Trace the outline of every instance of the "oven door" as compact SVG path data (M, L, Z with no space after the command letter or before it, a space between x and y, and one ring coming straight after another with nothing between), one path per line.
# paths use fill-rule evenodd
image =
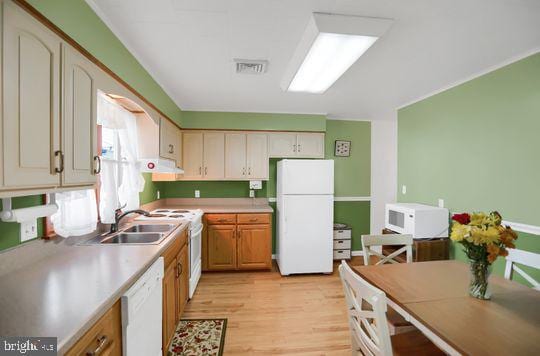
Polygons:
M189 295L190 299L193 295L201 275L202 267L201 255L202 247L202 234L203 226L201 223L199 226L195 226L195 230L190 231L190 244L189 248L190 254L190 272Z

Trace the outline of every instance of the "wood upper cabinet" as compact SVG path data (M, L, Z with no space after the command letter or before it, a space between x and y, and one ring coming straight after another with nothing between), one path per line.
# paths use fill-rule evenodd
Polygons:
M247 171L247 177L250 179L262 179L260 180L268 179L269 174L268 171L269 164L268 157L268 138L267 134L261 134L249 133L247 136L247 157L246 161Z
M203 170L203 176L207 179L223 179L225 175L225 166L224 162L225 154L225 136L223 132L209 132L203 134L203 161L204 165Z
M296 157L296 133L269 133L269 156L272 157L286 158L287 157Z
M181 153L181 150L179 138L180 131L178 127L168 120L160 116L160 146L160 156L169 159L177 161L177 166L179 165L178 158Z
M100 168L99 158L97 154L97 90L95 80L97 67L69 46L63 45L63 80L64 86L63 93L62 148L65 156L64 160L63 185L71 185L94 184L96 180L96 174Z
M183 179L201 179L203 176L203 134L199 132L183 132L183 165L184 173L182 176Z
M296 148L297 156L307 158L324 158L324 148L325 144L324 137L324 133L298 133L297 136L297 144Z
M175 258L165 270L163 281L163 306L162 325L163 351L165 356L167 354L166 350L172 339L176 327L176 323L178 319L177 306L177 291L176 264L176 260Z
M24 188L55 187L60 184L60 175L54 170L61 168L59 102L60 104L60 87L61 39L10 1L3 1L3 8L3 102L4 106L2 136L4 183L5 188Z
M232 179L268 179L268 159L267 134L243 133L225 133L225 178Z
M242 179L246 178L247 171L246 170L246 156L247 152L246 147L246 134L242 133L225 133L225 178L232 179Z
M309 158L324 158L324 154L325 138L324 133L269 133L269 156L281 158L284 157Z
M267 224L265 225L238 225L237 230L238 234L237 245L237 265L238 269L248 269L271 268L271 226Z
M208 264L208 268L212 270L230 270L236 268L236 225L211 225L207 227Z
M77 342L66 352L65 356L95 355L122 356L122 336L121 313L121 304L118 300Z

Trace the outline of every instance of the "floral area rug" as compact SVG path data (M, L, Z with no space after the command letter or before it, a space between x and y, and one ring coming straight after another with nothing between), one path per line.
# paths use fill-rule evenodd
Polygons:
M222 356L223 352L227 319L187 319L180 321L170 346L169 351L169 356L180 356L211 355Z

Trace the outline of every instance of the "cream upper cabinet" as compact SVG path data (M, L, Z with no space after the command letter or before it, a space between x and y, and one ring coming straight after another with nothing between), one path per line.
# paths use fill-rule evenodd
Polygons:
M206 179L223 179L225 176L225 166L224 162L225 158L225 134L222 132L209 132L203 134L203 159L204 165L203 170L203 174Z
M324 133L269 133L269 156L272 157L283 158L287 157L304 158L324 158L324 148L325 144L324 139Z
M297 136L297 141L296 152L298 157L311 158L324 158L324 148L325 144L324 139L324 133L298 133Z
M5 188L29 188L54 187L60 185L60 176L57 171L62 169L59 134L60 68L61 40L55 35L13 3L4 1L3 6L3 98L3 130L2 135L3 161L3 184Z
M268 134L248 133L247 135L247 157L246 161L247 171L247 175L249 179L259 179L263 180L268 179L268 169L269 165L268 156Z
M75 185L94 184L96 180L96 174L101 168L101 163L97 154L97 121L97 92L95 80L97 69L92 63L73 49L64 44L63 49L63 89L62 150L65 156L63 178L62 185Z
M225 178L230 179L242 179L246 178L247 171L246 168L246 133L225 133Z
M182 133L178 128L176 131L176 142L177 152L175 152L176 156L175 158L177 164L175 165L179 168L183 168L182 155L183 148L182 141Z
M184 174L182 175L182 179L201 179L203 176L203 134L199 132L187 132L185 131L182 136L183 146L182 152L183 154L183 164Z
M160 155L161 157L173 160L177 160L180 149L178 145L178 131L179 131L178 127L168 120L160 117Z
M269 156L272 157L284 158L285 157L296 157L296 133L269 133Z

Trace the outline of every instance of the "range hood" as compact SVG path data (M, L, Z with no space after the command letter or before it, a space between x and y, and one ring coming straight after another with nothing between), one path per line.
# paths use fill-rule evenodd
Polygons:
M183 174L184 172L183 170L176 167L176 162L172 160L160 158L153 159L146 158L138 160L141 164L141 172L158 173L168 173Z

